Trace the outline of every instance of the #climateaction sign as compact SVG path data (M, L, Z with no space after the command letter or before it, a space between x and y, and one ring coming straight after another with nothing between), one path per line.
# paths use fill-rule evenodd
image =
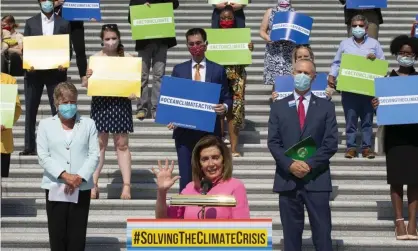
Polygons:
M248 46L251 41L251 30L248 28L244 28L240 29L206 29L207 35L208 45L206 55L208 59L222 65L250 65L252 62L252 56Z
M273 18L273 22L272 29L270 35L270 39L273 41L279 41L284 40L293 42L297 44L309 44L310 33L311 33L313 22L313 18L306 15L299 13L293 12L287 11L289 12L277 12Z
M172 3L162 3L160 4L152 4L150 7L146 5L138 5L130 6L130 15L132 35L132 40L143 40L161 38L175 37L176 35L175 31L174 16L173 6Z
M101 21L100 0L70 0L69 2L65 1L62 7L62 15L64 19L71 21Z
M337 90L360 94L370 96L375 96L375 87L374 85L375 79L385 77L387 73L388 69L388 62L380 59L370 60L363 56L354 55L348 54L343 54L341 61L340 69L337 81Z

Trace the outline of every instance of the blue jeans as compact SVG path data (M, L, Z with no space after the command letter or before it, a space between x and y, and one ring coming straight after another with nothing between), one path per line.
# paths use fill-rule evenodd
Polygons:
M374 110L372 106L371 101L374 97L357 94L345 92L342 92L342 104L345 116L346 124L346 131L347 149L353 148L357 148L356 139L358 121L359 117L361 122L362 142L361 149L371 148L372 143L373 131L373 122Z

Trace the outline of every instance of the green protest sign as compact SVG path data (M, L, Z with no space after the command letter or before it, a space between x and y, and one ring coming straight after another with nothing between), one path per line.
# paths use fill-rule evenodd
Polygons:
M343 54L342 56L337 85L337 90L366 95L369 96L375 96L374 78L378 78L385 77L387 73L388 69L388 61L376 59L374 60L367 59L366 57L362 56L347 54Z
M0 84L1 99L0 102L0 124L5 126L7 128L12 128L14 123L14 117L15 111L16 101L18 86L17 84Z
M286 151L285 154L286 156L291 158L294 160L305 161L307 160L316 154L317 149L316 144L312 137L308 137L297 143ZM308 182L313 179L314 179L324 172L328 169L328 166L318 166L310 172L303 177L304 182Z
M217 4L226 2L233 3L248 5L249 1L250 0L233 0L229 1L223 0L208 0L208 3L211 4Z
M130 6L130 14L132 37L133 40L143 40L161 38L176 37L175 28L174 18L173 3L163 3L161 4L151 4L150 6L144 5L138 5Z
M248 47L248 45L251 41L251 30L248 28L243 28L241 29L206 29L207 35L208 44L207 48L206 57L210 60L222 65L248 65L252 63L252 59L251 52Z

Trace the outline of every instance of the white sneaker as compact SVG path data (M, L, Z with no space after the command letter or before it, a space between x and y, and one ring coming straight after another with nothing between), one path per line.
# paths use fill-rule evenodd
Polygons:
M230 144L230 141L225 137L222 138L222 139L225 144Z

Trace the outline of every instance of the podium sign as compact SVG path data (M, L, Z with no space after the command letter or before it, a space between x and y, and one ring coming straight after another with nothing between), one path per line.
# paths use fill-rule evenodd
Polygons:
M218 219L220 220L213 219L209 220L167 219L162 220L156 219L127 219L127 250L155 251L174 250L192 250L196 251L203 250L207 251L214 250L241 250L262 251L272 250L272 219L250 219L244 220L232 219L228 220Z

